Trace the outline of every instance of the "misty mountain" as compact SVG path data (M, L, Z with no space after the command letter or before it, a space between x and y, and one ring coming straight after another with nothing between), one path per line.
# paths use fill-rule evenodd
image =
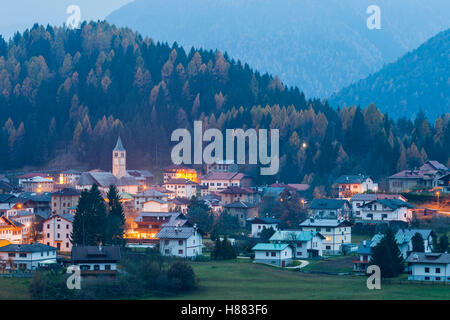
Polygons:
M247 62L259 71L279 75L280 79L288 85L298 86L308 96L325 97L377 71L385 64L391 62L412 50L437 33L450 27L450 1L444 0L421 1L417 0L379 0L375 2L381 9L381 30L369 30L365 22L370 15L366 13L368 6L374 4L373 0L248 0L244 1L216 0L137 0L120 8L108 16L107 20L120 26L127 26L153 38L157 41L177 42L185 47L202 47L206 49L218 49L228 52L229 56Z
M394 63L389 64L376 73L342 90L329 101L333 105L359 105L364 106L374 102L382 111L388 112L390 116L397 117L403 116L408 118L416 116L421 108L430 118L435 118L439 115L450 112L450 29L440 33L426 42L417 49L407 54Z

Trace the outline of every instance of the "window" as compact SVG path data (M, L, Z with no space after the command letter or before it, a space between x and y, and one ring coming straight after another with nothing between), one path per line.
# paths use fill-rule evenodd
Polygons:
M67 223L66 228L67 229L69 229L69 225Z
M165 240L164 243L165 245L169 245L169 240Z
M331 246L326 246L326 250L331 250Z
M430 272L430 268L429 267L425 267L425 273L429 273Z
M326 232L331 232L331 228L326 228Z
M440 281L442 279L440 277L436 277L436 281Z
M165 254L169 255L167 254L169 254L169 249L165 249Z
M111 265L105 265L104 269L105 267L105 270L111 270Z
M47 229L50 229L50 224L47 224Z
M179 240L178 243L180 246L183 245L183 240Z
M178 254L182 255L183 254L183 250L178 250Z
M27 256L27 254L25 253L21 253L20 252L19 257L24 258L28 257Z
M440 271L440 268L436 268L436 273L440 273L441 269Z
M66 248L69 248L69 244L70 243L66 242Z
M81 265L80 268L80 270L90 270L90 266L88 265Z
M8 253L8 257L16 257L16 254L14 253Z
M269 256L269 252L266 252L266 256L268 257Z
M51 237L50 236L50 233L47 233L47 238Z
M425 280L430 280L430 277L427 276L426 275Z
M321 228L316 228L316 232L320 232L321 230Z
M94 265L94 270L98 271L99 269L100 271L100 266L98 265Z
M271 252L271 256L274 257L276 256L276 252Z

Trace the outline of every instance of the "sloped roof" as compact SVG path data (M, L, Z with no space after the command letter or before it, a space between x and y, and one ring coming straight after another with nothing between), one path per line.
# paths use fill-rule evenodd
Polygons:
M350 222L346 220L328 219L319 219L313 218L315 219L308 218L310 219L307 219L301 223L300 222L300 226L319 227L342 227L351 226Z
M414 208L415 208L413 205L406 202L402 200L398 199L379 199L377 200L371 201L369 202L364 204L363 207L365 207L372 204L377 202L393 210L395 210L401 207Z
M401 229L396 232L395 237L397 244L401 245L407 243L409 243L415 234L417 233L421 234L422 238L425 239L432 233L432 230L428 229ZM373 247L377 245L384 236L384 234L379 233L375 235L374 235L371 242L371 246Z
M120 178L119 178L117 182L117 185L120 186L134 186L139 185L139 184L135 178L131 176L124 176Z
M24 192L17 196L16 202L23 202L29 200L31 200L35 202L51 202L51 197L52 193L48 192L37 193L35 192Z
M399 199L403 198L403 196L398 194L377 194L373 193L371 194L357 194L353 195L350 201L371 201L379 199Z
M240 173L232 172L210 172L209 174L202 176L201 180L223 180L240 179L244 177L244 175Z
M78 190L74 188L65 188L61 190L56 192L53 192L52 195L57 196L76 196L81 194L82 193Z
M255 205L247 202L241 201L237 201L232 203L224 205L225 208L252 208L257 206Z
M246 220L253 224L276 224L280 223L280 221L276 219L268 217L256 217L254 218L250 218Z
M135 199L137 197L163 197L167 196L167 195L157 190L151 188L144 191L138 193L134 195Z
M187 239L193 235L194 235L195 231L193 227L164 227L157 233L156 238L163 239Z
M173 178L166 182L165 185L170 184L180 184L193 185L197 185L197 183L192 181L188 179L180 178Z
M97 246L79 246L77 245L72 247L72 261L105 261L116 262L120 260L121 256L120 247L116 246L101 246L100 248Z
M230 186L220 192L222 194L253 194L257 192L257 191L254 190L246 187L232 186Z
M320 236L318 237L324 238L320 233L308 231L292 230L285 230L281 231L276 231L269 240L272 241L301 241L299 242L309 241L315 236Z
M343 207L346 203L348 206L348 202L347 200L337 199L329 199L321 198L319 199L313 199L313 200L310 206L311 209L339 209Z
M16 199L16 196L12 194L0 194L0 203L9 202L12 200L10 199Z
M372 241L368 240L363 240L358 248L358 249L357 253L361 255L371 255L372 253L372 245L371 247Z
M113 151L125 151L125 147L124 149L121 139L121 138L119 135L115 148L114 147Z
M273 251L281 251L289 247L289 244L281 243L280 244L276 243L258 243L251 249L254 251L259 251L264 250L264 251L268 250Z
M96 184L101 187L107 187L111 185L117 185L117 179L111 172L97 171L91 171L89 172L83 172L80 177L80 178L77 183L78 185L83 186Z
M57 248L46 245L39 243L35 243L31 244L11 244L1 247L0 248L0 252L22 252L27 253L36 252L51 251L55 251L58 249Z
M422 170L426 170L430 171L434 170L447 171L448 169L447 167L439 162L434 160L431 160L426 162L418 169Z
M412 252L408 257L405 262L412 263L417 263L436 264L450 264L450 253L430 253L416 252Z
M135 177L140 177L151 178L155 176L149 171L147 170L127 170L127 173L132 176Z
M339 177L335 180L335 183L340 184L359 184L371 177L360 174L358 175L343 175Z

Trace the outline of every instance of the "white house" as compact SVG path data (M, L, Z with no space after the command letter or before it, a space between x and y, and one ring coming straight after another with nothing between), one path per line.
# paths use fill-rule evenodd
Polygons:
M353 214L357 217L361 217L361 207L367 203L377 200L382 199L399 199L405 202L407 202L406 198L399 194L378 194L373 193L369 194L354 194L350 200L351 207Z
M191 259L202 255L202 236L198 229L195 227L165 227L160 230L156 236L160 241L160 253L164 256L172 256L176 257L189 258Z
M412 210L414 206L406 202L399 199L379 199L366 203L361 206L361 215L355 215L355 219L358 219L366 221L398 221L409 222L412 218Z
M74 217L72 214L61 214L57 215L53 215L48 219L44 221L43 226L43 236L44 234L43 242L50 246L56 247L58 251L67 252L71 252L72 248L71 238L71 234L73 229L73 225Z
M38 243L31 244L12 244L0 247L0 264L4 265L6 269L33 270L37 269L39 266L56 263L56 248Z
M399 229L395 235L395 239L401 253L404 259L406 259L413 249L412 243L412 239L415 234L418 233L421 235L424 242L425 253L431 253L433 248L432 245L433 239L432 241L434 235L432 230L428 229ZM372 238L370 246L372 247L376 246L379 242L384 236L383 234L379 233Z
M279 220L273 218L267 217L254 217L256 218L251 218L246 220L251 224L251 236L254 238L259 238L263 230L273 228L274 231L278 231L278 226L280 222Z
M293 255L293 248L289 244L285 243L259 243L252 248L254 252L254 262L265 263L281 267L285 267L289 265L292 261Z
M201 177L201 185L207 187L209 193L217 193L221 191L226 189L231 186L246 187L250 187L253 183L252 178L242 173L232 172L210 172L210 173Z
M311 231L288 230L284 230L275 232L269 240L272 243L286 243L290 245L293 249L293 256L296 258L312 258L322 256L323 249L322 248L322 242L324 238L320 233Z
M134 195L134 206L135 210L139 211L142 210L143 206L144 203L150 200L156 199L157 200L162 200L167 201L168 199L168 195L158 191L159 190L152 189L148 189Z
M0 217L0 240L6 240L10 242L15 244L19 244L22 243L23 239L23 225L20 223L8 218L4 215L3 215L1 216Z
M169 197L174 198L178 197L181 198L187 198L189 199L196 195L197 191L197 186L198 184L190 180L182 178L175 178L168 181L164 184L164 186L167 190L172 191L172 192Z
M340 254L342 251L342 245L347 243L351 243L351 224L347 220L327 219L321 219L309 218L300 224L300 229L304 231L311 231L320 233L324 238L322 242L322 246L323 254Z
M117 273L117 264L121 258L120 246L79 246L77 245L72 247L71 260L73 265L79 266L81 273L82 278L91 277L116 278Z
M374 182L371 177L360 174L358 175L344 175L339 177L335 182L338 188L338 194L340 198L349 198L353 195L359 193L363 193L367 191L372 191L376 192L378 189L378 184Z
M412 252L408 257L406 261L408 264L409 275L408 276L408 280L426 281L447 282L450 282L450 253L430 253Z
M318 198L313 200L310 205L309 212L309 216L313 218L322 219L344 219L348 220L350 218L351 210L350 205L348 201L343 199L334 199Z
M145 212L169 212L169 205L167 201L166 200L158 199L153 199L146 201L142 206L142 211Z

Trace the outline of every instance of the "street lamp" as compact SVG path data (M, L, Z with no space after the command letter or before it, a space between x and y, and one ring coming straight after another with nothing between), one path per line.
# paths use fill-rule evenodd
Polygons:
M437 200L438 208L438 210L440 206L439 195L440 197L440 192L438 191L436 191Z

